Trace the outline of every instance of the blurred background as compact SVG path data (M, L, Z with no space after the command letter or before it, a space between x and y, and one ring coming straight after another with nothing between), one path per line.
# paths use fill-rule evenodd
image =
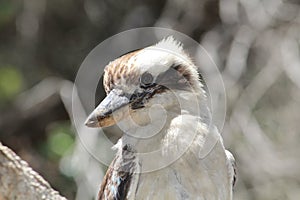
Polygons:
M83 0L0 0L0 141L11 148L27 162L68 199L93 199L96 193L106 168L92 158L82 147L76 136L71 114L71 98L73 83L80 65L89 52L97 45L108 37L128 29L147 26L156 26L174 29L188 35L205 47L212 57L222 74L227 95L227 114L223 134L225 145L236 157L238 168L238 179L234 194L234 199L259 199L264 200L285 199L300 200L300 52L300 2L296 0L191 0L187 1L179 0L113 1Z

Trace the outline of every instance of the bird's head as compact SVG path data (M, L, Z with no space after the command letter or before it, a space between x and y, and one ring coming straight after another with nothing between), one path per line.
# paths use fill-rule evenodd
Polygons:
M104 86L107 96L96 108L90 115L86 121L86 125L90 127L105 127L113 125L119 121L129 116L139 123L144 124L151 121L147 116L150 108L154 105L159 105L167 111L171 110L175 112L180 109L178 99L182 98L188 101L192 100L196 96L206 98L198 75L196 67L188 56L184 51L181 44L171 37L169 37L152 46L126 54L111 62L105 67L104 80ZM189 94L193 94L193 97L189 96Z

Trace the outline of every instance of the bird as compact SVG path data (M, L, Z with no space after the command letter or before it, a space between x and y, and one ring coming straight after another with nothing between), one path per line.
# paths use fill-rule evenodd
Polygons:
M208 97L203 80L194 61L183 48L183 44L172 36L168 36L153 45L127 53L108 63L104 69L103 84L107 96L91 113L85 122L87 127L107 127L115 125L119 126L124 133L114 147L117 152L104 177L98 195L98 200L149 199L168 199L231 200L233 195L233 187L236 181L236 165L233 155L225 149L221 135L213 122L207 101Z

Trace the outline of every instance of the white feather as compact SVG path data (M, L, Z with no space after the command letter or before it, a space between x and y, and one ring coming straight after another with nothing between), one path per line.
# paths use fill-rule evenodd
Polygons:
M168 36L170 37L167 37L163 39L155 45L153 46L157 48L167 49L171 51L175 52L179 54L183 53L183 44L175 39L173 36Z
M183 45L179 42L172 37L174 36L170 36L166 38L165 38L156 44L152 46L148 47L144 49L140 52L138 54L135 61L135 65L139 68L142 73L146 71L150 73L155 76L159 75L159 74L164 72L170 68L170 66L182 63L191 63L190 59L183 50Z

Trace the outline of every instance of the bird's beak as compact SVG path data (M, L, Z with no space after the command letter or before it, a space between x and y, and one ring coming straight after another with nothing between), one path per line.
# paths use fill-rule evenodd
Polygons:
M129 100L126 96L119 94L119 92L115 90L112 90L107 96L95 109L89 116L85 122L85 125L89 127L104 127L111 126L115 124L124 118L124 112L120 111L122 107L127 106L125 105L129 104Z

